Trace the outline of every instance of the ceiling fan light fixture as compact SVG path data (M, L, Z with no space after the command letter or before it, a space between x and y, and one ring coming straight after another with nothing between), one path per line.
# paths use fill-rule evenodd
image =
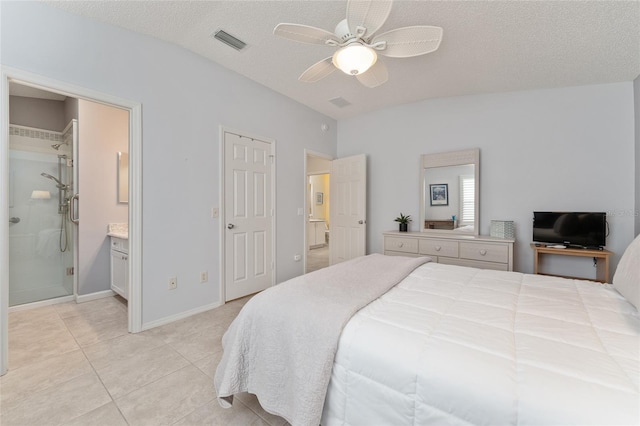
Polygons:
M377 60L377 53L372 49L359 43L353 43L335 52L332 59L334 65L348 75L357 75L366 72L369 68L375 64Z

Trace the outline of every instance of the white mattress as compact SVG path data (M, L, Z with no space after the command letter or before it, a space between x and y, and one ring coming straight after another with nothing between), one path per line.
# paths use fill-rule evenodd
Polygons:
M432 263L428 263L417 269L396 287L355 315L342 333L326 398L322 425L476 424L481 425L640 424L639 364L640 322L637 310L609 285L535 275L484 270Z

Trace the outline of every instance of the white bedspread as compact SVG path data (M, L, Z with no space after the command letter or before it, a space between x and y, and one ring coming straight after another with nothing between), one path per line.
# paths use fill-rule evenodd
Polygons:
M293 425L318 425L341 331L354 313L389 290L429 258L392 257L374 254L355 259L296 278L266 290L252 298L244 307L223 337L224 354L216 372L214 381L220 404L224 407L229 407L235 393L248 392L255 394L265 410L283 417Z
M417 269L397 286L356 314L343 330L335 360L322 420L324 426L336 425L587 425L640 424L639 364L640 322L637 310L609 285L534 275L473 269L433 263L428 263Z

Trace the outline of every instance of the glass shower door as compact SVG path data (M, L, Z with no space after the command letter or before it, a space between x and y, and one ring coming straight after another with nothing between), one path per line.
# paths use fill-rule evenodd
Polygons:
M19 148L9 150L9 171L10 175L9 208L10 219L9 230L9 307L73 294L73 235L68 216L68 207L67 194L70 181L72 164L65 150L51 149L52 153L47 153L44 149L34 150L22 149L28 142L16 140L22 138L10 135L11 146ZM45 147L49 148L50 140L46 140Z

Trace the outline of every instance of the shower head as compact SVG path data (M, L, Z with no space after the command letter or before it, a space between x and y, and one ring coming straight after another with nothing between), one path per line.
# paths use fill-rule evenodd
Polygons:
M56 150L59 150L62 145L68 145L68 141L67 141L60 143L51 145L52 148Z
M59 180L55 177L49 174L43 172L43 173L40 175L46 178L50 179L56 182L59 189L66 189L67 185L65 185Z

